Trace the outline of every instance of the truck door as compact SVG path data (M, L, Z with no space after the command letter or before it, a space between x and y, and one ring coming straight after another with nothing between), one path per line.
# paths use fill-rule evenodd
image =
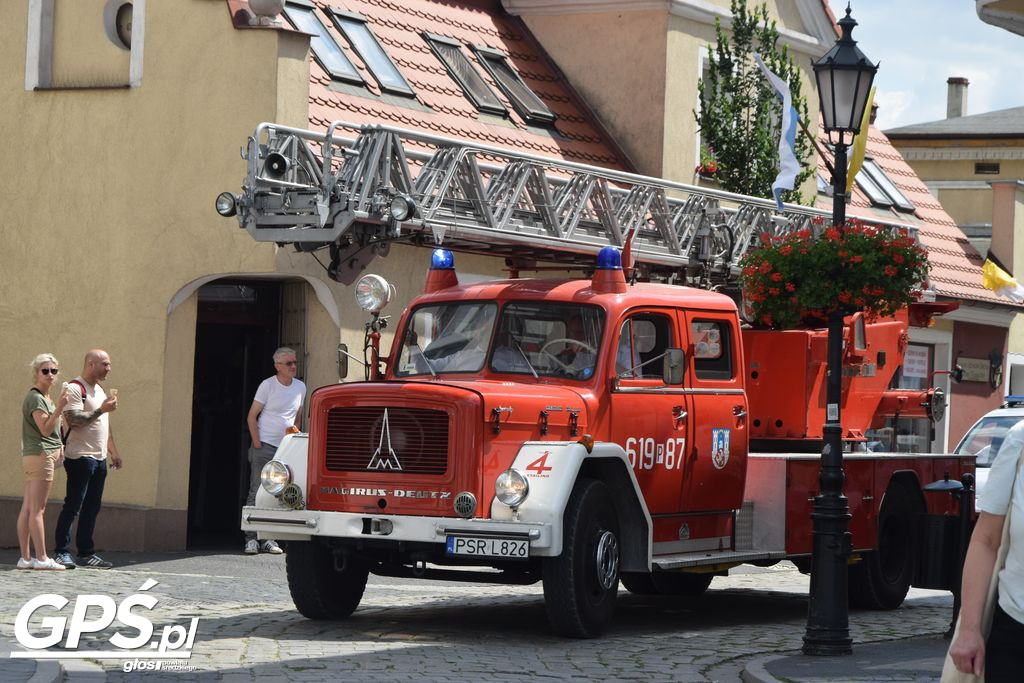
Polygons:
M680 509L686 512L718 511L731 517L731 511L741 508L748 446L747 400L743 387L741 348L736 318L725 312L686 311L685 325L689 338L687 353L687 371L684 384L691 401L688 459L684 466Z
M662 356L668 348L681 346L678 314L670 309L632 310L617 331L610 375L615 378L611 395L611 435L624 449L640 485L652 516L677 513L686 444L685 395L682 387L668 387L662 380Z

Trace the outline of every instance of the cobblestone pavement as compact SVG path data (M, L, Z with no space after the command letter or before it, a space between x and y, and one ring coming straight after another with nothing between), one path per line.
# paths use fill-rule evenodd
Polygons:
M148 578L160 582L148 591L161 601L151 613L158 635L166 624L188 624L193 616L199 619L190 665L193 671L152 671L124 673L122 660L63 662L68 680L123 681L145 675L145 681L268 681L272 679L368 681L535 680L737 681L746 661L771 653L799 649L805 621L808 579L787 562L769 569L741 568L728 577L717 577L706 595L699 598L639 597L620 591L615 625L604 638L584 641L560 639L551 634L545 618L541 586L499 586L372 578L361 606L349 621L332 623L307 621L292 608L285 581L283 557L218 555L194 558L181 554L107 571L81 569L60 573L13 570L14 553L0 552L0 638L7 650L20 649L14 638L14 620L21 606L34 595L51 592L73 599L80 593L107 594L117 602L138 591ZM902 608L891 612L852 611L849 621L855 644L942 633L948 624L952 600L948 593L914 589ZM83 636L79 649L110 650L111 629ZM1 679L28 680L32 669L0 666ZM33 633L44 634L39 615L31 622Z

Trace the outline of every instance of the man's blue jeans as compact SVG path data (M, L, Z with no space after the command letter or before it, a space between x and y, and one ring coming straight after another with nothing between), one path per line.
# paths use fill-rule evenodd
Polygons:
M71 527L77 515L79 518L76 536L76 544L79 557L92 555L95 550L93 536L96 520L100 510L107 471L106 461L83 456L75 459L65 459L64 466L67 477L67 487L64 505L57 521L55 535L56 542L55 553L69 552L71 532Z

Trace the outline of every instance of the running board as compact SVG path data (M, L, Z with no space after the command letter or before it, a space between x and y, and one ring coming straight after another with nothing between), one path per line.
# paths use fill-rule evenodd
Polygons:
M734 565L764 560L781 560L786 558L786 553L782 551L728 551L714 552L700 551L696 552L657 556L652 559L652 569L665 571L691 567L727 564Z

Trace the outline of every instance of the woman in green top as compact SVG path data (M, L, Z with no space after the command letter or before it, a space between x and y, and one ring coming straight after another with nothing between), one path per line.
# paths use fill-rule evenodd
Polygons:
M66 568L47 556L45 548L44 513L54 477L54 469L63 460L63 447L59 431L61 414L68 401L66 384L55 405L48 396L59 372L57 360L52 354L40 354L31 362L34 384L24 399L22 407L22 463L26 478L23 502L17 523L21 555L17 565L18 569L63 570ZM33 559L30 551L33 544L38 557Z

